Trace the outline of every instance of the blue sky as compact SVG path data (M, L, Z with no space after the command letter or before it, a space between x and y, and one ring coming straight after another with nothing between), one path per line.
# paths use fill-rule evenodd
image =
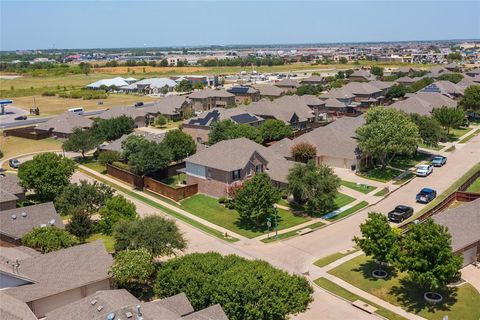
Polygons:
M383 41L480 38L480 1L463 2L459 1L337 1L333 2L321 1L302 2L298 1L197 1L193 2L183 1L170 2L164 1L37 1L31 2L1 0L1 50L48 48L91 48L196 45L307 43Z

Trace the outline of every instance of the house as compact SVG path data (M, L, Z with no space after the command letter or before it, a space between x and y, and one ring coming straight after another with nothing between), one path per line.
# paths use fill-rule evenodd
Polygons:
M284 90L274 85L268 84L257 84L253 86L253 87L259 90L260 97L261 99L266 98L272 100L280 97L284 94Z
M442 66L436 66L430 69L428 74L426 75L433 78L437 78L441 76L441 75L453 73L451 72Z
M37 317L33 313L29 307L23 302L0 291L0 319L9 320L37 320Z
M405 77L401 77L394 81L398 84L405 86L409 86L422 79L426 77L416 77L412 78L408 76L403 76Z
M473 85L480 85L480 76L472 77L465 75L464 74L464 78L459 82L456 85L461 88L465 90L467 88Z
M247 86L234 86L226 90L228 92L235 95L235 100L237 104L242 104L246 101L253 102L260 100L260 91L257 89L253 87Z
M418 91L421 92L434 92L443 94L453 98L453 99L460 98L464 95L464 89L456 84L446 80L439 80L427 86L420 90Z
M107 110L100 114L99 118L105 120L115 118L122 116L126 116L132 118L134 122L135 127L143 127L147 125L148 121L148 117L147 112L141 109L138 109L134 107L122 106L114 107Z
M196 91L187 96L192 102L192 106L195 111L206 111L216 107L224 107L222 108L233 106L235 105L235 95L225 90L207 89Z
M46 320L82 320L86 319L101 320L139 319L160 320L179 320L183 319L200 320L229 320L220 305L214 305L208 308L195 312L190 302L185 294L181 293L171 297L144 302L140 301L124 289L99 291L85 298L65 306L52 311L46 315Z
M47 226L53 226L64 229L63 221L56 211L52 202L48 202L2 211L0 211L0 241L4 241L13 244L19 245L23 236L35 228Z
M214 75L201 76L195 75L185 75L187 76L176 77L172 77L172 78L177 84L181 82L183 80L185 80L189 81L194 87L196 84L201 84L205 86L218 86L219 84L219 80L218 76Z
M264 119L251 113L241 108L233 108L229 109L219 108L214 108L208 111L205 111L196 117L183 121L182 130L186 133L190 135L193 139L199 143L203 143L208 142L208 137L211 127L214 122L228 119L238 124L247 124L257 127L264 121Z
M0 280L2 292L28 305L37 318L41 318L51 311L86 297L100 290L107 290L111 288L109 270L113 260L106 251L102 240L89 243L80 245L44 254L32 255L16 248L0 248Z
M175 81L168 78L151 78L147 79L144 79L133 83L127 86L119 88L124 91L133 92L139 92L145 94L151 94L156 95L174 91L177 84Z
M459 64L453 62L442 66L446 69L451 72L460 72L462 68L463 67Z
M185 96L174 95L170 95L160 99L153 104L143 108L142 110L152 116L155 117L161 114L165 116L172 121L176 121L182 119L184 115L188 112L192 110L191 101Z
M282 140L271 147L272 150L288 159L292 159L291 149L296 144L300 142L305 142L313 145L317 148L316 164L324 164L332 167L343 168L354 168L359 169L368 160L368 156L361 153L358 147L355 130L366 122L364 116L356 117L343 117L323 127L317 128L290 141Z
M104 151L117 152L122 153L123 151L122 146L122 142L132 135L141 136L142 136L148 140L157 143L161 143L166 135L164 133L158 134L149 133L145 132L133 132L129 134L125 134L121 137L113 141L102 143L98 148L99 151Z
M273 84L277 87L283 90L283 92L291 92L295 91L299 86L300 88L300 83L296 80L289 78L285 78Z
M52 118L43 123L37 125L34 130L38 132L48 132L52 135L61 138L67 138L78 128L83 129L87 129L91 127L93 123L93 121L81 115L72 112L66 111L60 115Z
M418 92L413 94L407 95L407 99L398 101L390 105L391 108L408 113L416 113L422 115L430 116L434 108L439 108L443 106L454 108L457 106L457 102L450 98L440 93L436 92Z
M309 77L302 80L301 79L301 84L304 85L322 85L326 83L326 80L322 77L317 75L313 75Z
M472 70L470 70L465 72L466 75L472 77L479 77L480 75L480 68L476 68Z
M284 96L275 100L271 101L264 99L253 103L248 107L248 111L264 119L275 119L280 120L289 125L295 130L302 130L309 127L310 123L314 121L315 117L310 107L306 104L304 100L298 96L294 95L295 96Z
M288 185L287 178L289 170L295 163L287 160L280 155L267 148L248 139L244 138L237 138L239 139L225 140L217 143L189 157L185 160L186 164L187 184L198 184L198 188L199 192L215 197L227 196L230 190L236 186L240 185L255 173L262 172L267 173L275 186L284 188Z
M376 79L376 77L369 72L371 71L365 70L354 70L354 72L353 73L349 75L348 80L351 81L365 82L366 81L372 81Z
M326 115L327 111L326 112L325 102L314 95L303 95L298 97L312 110L316 120L326 119Z
M475 200L464 204L456 208L450 209L443 213L433 216L433 220L437 223L447 228L452 237L452 248L453 252L463 257L463 266L466 266L476 261L480 256L480 199Z
M25 191L21 185L18 177L11 175L0 175L0 211L12 209L16 208L17 201L23 201L25 198Z
M125 79L121 77L115 77L117 78L107 79L102 79L95 82L87 85L86 87L90 89L101 89L105 87L114 87L118 88L129 85L129 82Z
M367 108L370 106L379 104L384 100L386 91L392 84L379 81L365 82L358 82L351 82L340 88L334 89L320 96L321 99L333 98L338 99L352 107L352 111L356 111Z

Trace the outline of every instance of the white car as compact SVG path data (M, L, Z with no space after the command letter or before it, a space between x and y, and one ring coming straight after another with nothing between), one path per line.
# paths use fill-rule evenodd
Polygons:
M431 165L421 165L417 167L416 174L417 176L421 176L425 177L429 175L433 172L433 166Z

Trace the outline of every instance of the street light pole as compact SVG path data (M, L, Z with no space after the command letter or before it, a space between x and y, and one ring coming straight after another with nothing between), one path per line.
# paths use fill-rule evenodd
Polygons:
M273 205L275 216L275 239L278 240L278 227L277 212L278 212L277 208L277 204L275 204Z

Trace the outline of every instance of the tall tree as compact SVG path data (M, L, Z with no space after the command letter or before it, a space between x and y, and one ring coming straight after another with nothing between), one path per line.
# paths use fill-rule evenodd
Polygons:
M410 114L410 117L417 126L419 130L420 137L424 144L428 146L437 146L439 142L443 140L445 135L440 125L437 120L432 117L419 115L414 113L415 114Z
M359 127L356 131L360 149L364 152L373 156L380 160L384 169L397 154L411 154L415 152L420 141L420 137L418 128L408 115L403 112L390 108L376 107L367 111L365 115L366 122L363 126Z
M99 225L100 228L104 234L111 235L114 225L120 221L125 220L133 221L138 218L135 205L130 201L126 199L121 195L117 195L109 199L108 199L103 207L99 211L100 218Z
M280 193L278 189L273 186L267 174L263 173L256 174L244 183L242 188L238 192L235 202L235 209L239 212L240 218L240 222L246 225L259 227L265 225L267 217L273 215L274 211L274 204L280 200Z
M166 133L164 138L162 142L166 147L166 148L170 150L174 161L181 161L187 157L196 153L196 144L192 137L186 133L180 130L176 129L177 130L171 130Z
M306 205L310 212L320 212L322 213L335 208L335 200L340 183L340 179L336 176L331 168L323 165L319 166L316 166L314 161L309 161L306 165L300 164L296 164L289 172L287 177L288 183L288 190L293 195L295 202Z
M437 290L459 279L460 275L459 271L462 265L462 258L452 253L451 236L445 227L435 223L431 218L420 224L413 224L408 232L402 241L402 249L399 261L399 266L402 271L407 271L410 280L428 290Z
M70 179L74 172L76 167L75 162L70 159L61 157L61 156L54 153L44 153L34 156L32 160L27 161L21 165L18 171L18 175L24 188L35 190L34 191L41 201L53 201L57 195L61 193L66 186L70 184Z
M473 85L465 89L463 98L460 100L459 104L464 110L469 111L480 112L480 85Z
M251 125L245 124L237 124L232 121L227 119L227 120L216 121L212 126L209 135L209 143L212 144L225 140L234 139L242 137L249 139L258 143L262 143L262 137L259 130Z
M171 152L164 144L160 143L156 143L152 141L147 141L147 143L137 152L129 155L128 164L131 169L135 174L139 175L143 175L148 174L167 167L172 160L172 156Z
M282 139L286 137L290 137L293 135L293 131L291 127L280 120L272 119L268 119L261 124L259 128L262 138L266 142L273 141L277 141Z
M146 285L151 281L155 271L155 265L152 254L147 249L140 249L136 250L129 250L118 252L115 256L114 261L111 267L110 271L112 275L112 278L117 285L132 290L145 289Z
M175 89L178 92L188 92L193 90L193 86L191 82L188 80L185 79L179 82Z
M438 80L444 80L449 81L456 84L457 83L461 81L464 78L462 74L460 73L445 73L447 74L443 74L438 77Z
M292 146L291 150L291 154L295 161L297 161L305 163L316 158L317 150L315 146L307 142L299 142Z
M384 75L384 68L377 66L372 66L370 70L370 73L373 75L378 76L380 77Z
M89 130L84 130L80 128L76 128L73 133L73 134L68 137L68 139L63 142L62 147L66 151L80 152L85 160L85 152L92 150L98 146L99 142L97 137L91 133L93 132Z
M394 85L387 90L386 97L388 99L399 98L404 97L407 92L407 88L404 86L400 84L396 85Z
M89 236L90 236L93 231L92 223L90 214L82 207L77 207L70 212L71 216L70 220L66 226L66 230L75 236L83 242Z
M465 114L463 109L459 108L450 108L446 106L443 106L439 108L435 108L432 112L433 117L434 117L447 132L448 135L451 128L457 128L461 126L465 120Z
M129 117L122 115L122 116L105 120L101 119L96 119L91 129L93 133L97 136L100 141L108 141L115 140L121 137L125 134L131 133L135 127L133 119Z
M187 243L182 234L173 220L168 219L158 216L149 216L142 219L130 221L121 221L115 226L113 234L115 241L115 250L120 251L128 249L133 250L142 248L148 250L154 257L159 256L168 256L176 253L177 250L182 251L186 249Z
M109 199L113 197L114 190L110 187L102 183L95 181L91 183L85 180L80 180L79 183L70 184L63 189L62 193L55 198L55 209L62 214L71 214L75 208L82 207L88 214L92 214L98 211L105 203Z
M362 249L367 256L372 256L376 261L380 263L380 267L384 263L391 263L397 261L400 249L399 242L399 236L390 226L388 219L384 214L374 212L370 212L366 221L359 226L362 234L362 238L356 237L353 239L358 246Z

